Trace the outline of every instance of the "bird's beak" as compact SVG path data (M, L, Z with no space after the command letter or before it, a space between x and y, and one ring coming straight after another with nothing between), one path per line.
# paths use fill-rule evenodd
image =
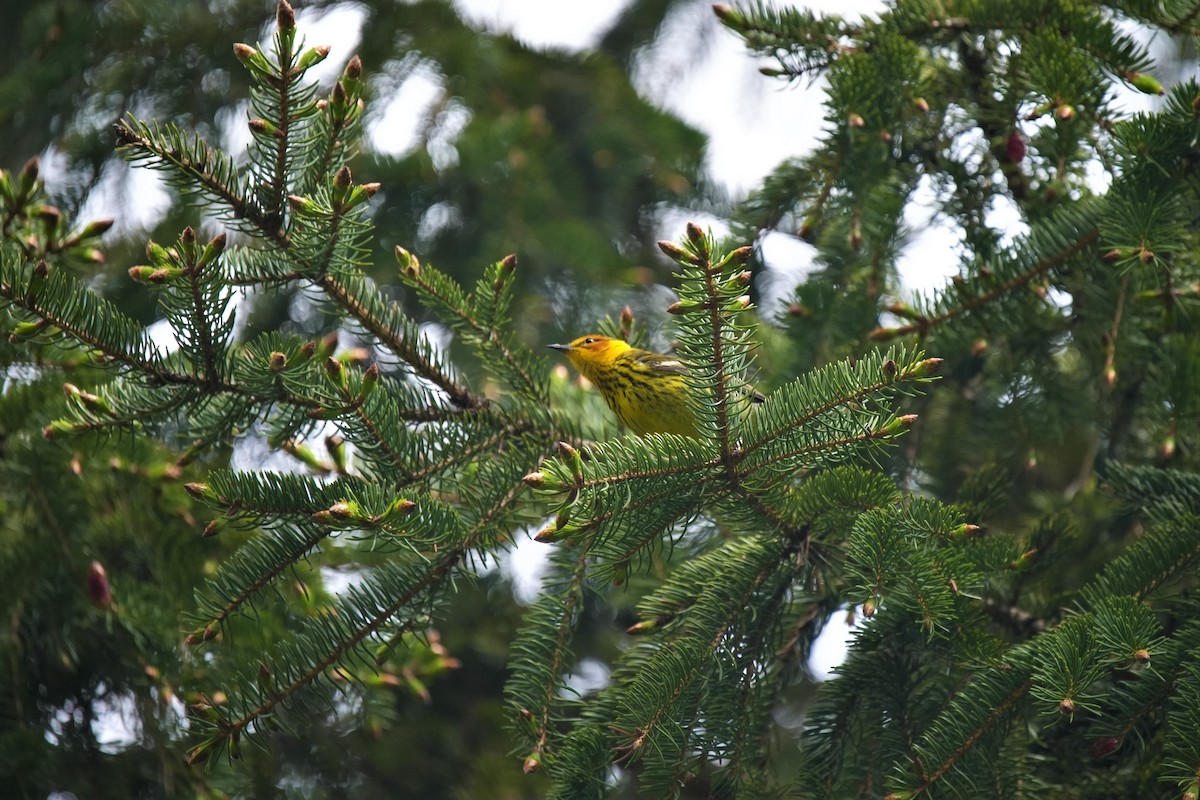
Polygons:
M567 344L550 344L546 346L548 347L562 352L568 352L571 350L571 346Z

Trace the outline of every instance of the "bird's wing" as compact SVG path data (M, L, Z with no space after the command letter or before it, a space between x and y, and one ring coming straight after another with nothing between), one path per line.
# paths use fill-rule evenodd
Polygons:
M679 359L672 356L643 351L638 353L634 357L635 362L653 372L668 374L687 374L687 369Z
M686 374L688 370L684 364L675 356L666 355L645 351L640 351L633 356L634 361L645 368L651 371L664 374ZM755 403L762 403L766 401L766 397L763 393L751 388L744 389L750 396L751 401Z

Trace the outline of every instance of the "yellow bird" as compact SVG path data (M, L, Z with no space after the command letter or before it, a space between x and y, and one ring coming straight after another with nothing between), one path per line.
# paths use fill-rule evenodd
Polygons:
M579 337L568 344L550 344L550 348L564 352L578 372L595 385L622 425L637 434L666 433L693 437L697 436L684 376L688 370L678 358L634 348L625 341L595 334ZM752 399L762 403L763 396L755 391Z

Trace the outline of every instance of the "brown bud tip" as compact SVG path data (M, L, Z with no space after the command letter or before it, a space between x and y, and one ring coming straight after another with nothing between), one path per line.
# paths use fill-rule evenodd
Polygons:
M914 377L926 377L934 375L941 371L944 365L944 359L940 358L927 358L916 364L911 374Z
M1089 746L1089 754L1094 758L1102 758L1112 753L1119 748L1121 741L1118 737L1105 737L1096 740Z
M323 367L327 375L334 380L341 380L343 372L342 364L336 359L331 356L326 358L325 362L323 362Z
M1065 715L1072 715L1076 709L1076 705L1071 698L1067 697L1062 699L1058 705L1059 712Z
M723 21L729 20L734 18L734 13L732 8L725 4L714 4L712 7L714 14Z
M340 81L336 81L331 92L331 99L335 105L345 105L347 98L347 93L344 84Z
M532 712L527 708L521 708L518 712L519 717L524 720L531 720L533 716Z
M105 609L112 606L112 595L105 568L98 560L92 560L89 566L86 582L89 598L95 607Z
M83 235L89 237L99 236L111 229L115 222L112 218L103 218L92 221L84 227Z
M40 167L40 159L36 156L31 158L24 164L20 174L21 178L29 182L36 180Z
M287 359L285 354L279 351L275 351L270 354L269 359L270 367L272 371L278 372L287 367Z
M196 482L191 482L184 485L185 489L192 498L198 500L202 500L206 498L209 488L207 484Z
M312 357L317 349L317 343L311 340L304 343L301 347L299 351L300 356L306 359Z
M634 323L634 314L630 306L626 304L620 313L619 322L623 329L627 329Z
M381 183L377 182L371 182L369 183L362 184L362 188L366 193L370 197L374 196L381 188Z
M893 136L890 131L885 130L881 130L878 135L880 141L885 142L892 142Z
M363 66L360 58L356 53L347 63L344 73L345 77L352 79L360 79L363 73Z
M1155 254L1151 251L1143 247L1139 251L1139 259L1142 264L1148 264L1155 258Z
M515 271L517 267L517 256L514 254L508 254L501 260L500 267L501 271L511 273Z
M1069 120L1075 116L1075 109L1069 104L1063 104L1058 107L1056 113L1059 119L1064 120Z
M876 609L874 602L870 601L865 601L862 606L862 613L865 618L870 618L874 616Z
M540 767L540 757L536 755L531 755L524 760L523 765L523 770L524 774L531 774L537 771Z
M797 303L793 303L788 306L787 312L790 316L800 318L810 318L812 312L804 305Z
M407 515L412 513L416 508L416 503L407 499L400 499L394 503L395 512L401 515Z
M865 126L865 121L863 117L856 113L849 113L847 120L848 124L852 127L861 128Z
M395 254L398 264L403 272L411 277L415 277L419 275L420 269L420 263L418 258L401 246L397 245L395 248Z
M975 340L971 348L971 355L974 357L979 357L984 355L989 349L989 342L985 339L981 338Z
M219 519L212 521L206 525L202 532L202 538L208 538L214 536L221 530L222 524Z
M295 14L291 5L285 0L279 0L277 11L277 20L280 30L293 30L295 27Z
M657 245L664 254L673 260L680 261L691 261L691 256L684 249L674 242L666 240L657 241Z
M894 360L888 359L881 365L881 371L885 379L890 381L894 379L898 372L898 367Z
M686 233L687 237L692 244L698 248L704 246L705 242L705 238L704 231L695 223L689 221L686 226Z
M328 511L335 519L344 520L348 519L352 516L351 509L348 503L344 502L338 502L329 507Z
M1123 251L1118 248L1114 248L1104 254L1103 259L1107 261L1115 261L1123 256Z
M1170 460L1175 456L1177 449L1177 444L1174 436L1167 436L1162 442L1158 449L1159 456L1165 460Z
M545 480L544 475L541 471L534 471L525 475L522 480L528 487L535 489L539 488L544 485Z
M74 396L78 396L83 392L75 385L71 383L63 383L63 389L64 395L69 398Z
M268 123L264 119L258 118L252 118L247 123L249 128L254 132L263 133L267 132L271 129Z
M322 59L327 57L331 51L331 48L327 45L318 45L312 48Z
M1106 385L1110 387L1116 385L1118 374L1114 366L1107 366L1103 373L1103 379Z
M1027 152L1027 148L1024 140L1019 131L1014 130L1010 132L1005 144L1005 154L1009 162L1016 164L1021 163L1024 159Z
M749 262L753 255L753 247L748 245L737 248L732 251L730 255L735 262L741 264L745 264Z
M239 61L246 62L256 54L256 49L244 43L236 43L233 47L234 52Z
M49 223L54 224L58 222L63 213L56 207L49 205L42 205L37 210L37 216Z
M930 109L929 104L924 97L919 97L913 102L917 109L923 113L928 113Z
M559 456L564 459L573 459L578 457L578 451L570 444L564 441L559 441L557 444L557 452Z
M334 181L335 187L343 189L348 188L352 182L352 174L349 167L344 165L338 171L335 176Z
M686 307L682 301L676 301L666 308L666 313L674 315L681 315L686 312Z
M554 543L557 538L558 529L552 524L544 528L536 534L534 535L533 539L540 543Z
M181 242L186 245L190 245L196 243L196 237L194 229L189 225L182 230L180 237Z
M306 209L310 202L305 198L298 195L292 194L287 197L288 206L294 211L300 211Z
M48 263L44 260L39 260L33 269L33 275L40 277L44 277L48 275L49 269Z
M897 422L898 422L906 426L911 426L918 419L919 415L915 414L910 414L906 415L903 415L897 418Z
M1145 649L1140 649L1134 652L1134 658L1138 663L1143 664L1149 663L1151 656L1149 651Z
M54 439L57 434L57 431L53 424L44 426L42 430L42 435L45 440L50 441Z
M745 309L749 307L751 303L751 299L750 295L743 295L736 298L734 302L735 306L741 309Z

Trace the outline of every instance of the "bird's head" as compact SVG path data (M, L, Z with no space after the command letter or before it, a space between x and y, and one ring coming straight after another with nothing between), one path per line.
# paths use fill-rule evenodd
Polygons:
M593 371L610 363L622 353L631 349L630 345L622 340L595 334L590 334L578 338L567 344L550 344L550 348L566 353L571 362L579 372L590 378Z

